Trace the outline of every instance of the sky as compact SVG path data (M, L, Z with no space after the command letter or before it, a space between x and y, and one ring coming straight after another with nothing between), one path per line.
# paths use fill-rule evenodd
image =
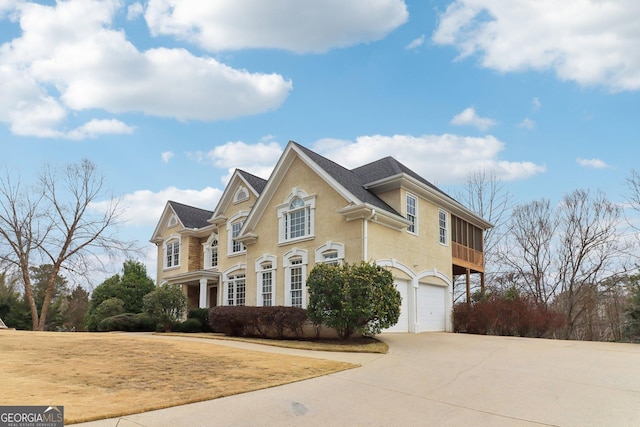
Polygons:
M638 165L640 140L640 2L621 0L349 0L298 1L294 0L154 0L146 1L90 0L40 1L0 0L0 166L28 182L45 163L63 165L89 158L106 178L106 187L119 198L128 221L118 230L122 238L139 241L150 276L155 277L155 246L148 242L168 199L213 211L234 168L240 168L266 179L290 139L350 168L391 155L453 196L460 191L471 173L480 170L496 175L517 204L545 198L556 202L575 189L603 190L612 202L625 203L625 180ZM108 204L106 199L91 206L97 212Z

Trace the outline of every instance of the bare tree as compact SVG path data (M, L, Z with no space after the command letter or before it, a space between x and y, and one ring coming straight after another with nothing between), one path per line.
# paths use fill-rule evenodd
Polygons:
M497 248L506 233L506 226L509 220L509 213L511 208L512 196L506 189L503 182L493 173L482 170L478 170L470 174L466 181L465 191L457 195L461 202L472 211L492 224L494 227L484 232L484 251L485 263L490 264L496 260L497 254Z
M501 263L510 271L514 273L516 281L537 301L546 304L555 293L558 283L553 283L551 271L553 267L554 253L553 241L558 225L558 221L554 212L551 208L549 200L545 199L518 206L513 210L510 227L510 242L502 247L499 256Z
M490 270L497 271L499 262L498 249L506 233L512 201L512 196L505 187L503 181L492 172L488 172L484 170L478 170L468 175L464 190L456 194L456 198L463 204L476 214L491 223L494 227L484 232L483 251L485 266L486 276L492 277ZM456 300L467 294L465 289L459 290L465 279L454 281L454 291ZM472 286L477 289L479 284L475 282Z
M568 321L567 339L572 336L577 319L588 306L583 299L588 293L583 291L583 288L597 284L613 273L612 262L620 253L620 243L617 232L617 228L621 212L619 207L607 200L604 194L599 192L594 197L586 190L577 190L565 196L559 208L560 240L558 247L558 275L557 280L565 297L565 311Z
M102 266L100 259L104 256L126 255L133 250L133 244L119 239L115 234L120 212L117 201L113 201L107 209L100 213L90 210L92 203L105 196L103 187L104 179L97 171L96 166L87 159L77 164L71 164L62 169L45 166L40 173L38 184L33 188L24 188L19 180L15 183L7 173L5 178L0 180L0 262L16 270L21 275L26 298L29 304L34 330L44 330L49 307L58 274L62 269L78 274L86 274L90 269ZM47 263L52 266L46 287L43 304L39 311L35 301L29 267Z
M599 283L614 276L618 266L617 261L625 245L617 230L621 212L619 207L606 199L603 193L594 194L584 190L576 190L564 196L559 206L552 210L549 200L536 201L515 208L512 217L509 240L501 252L501 259L516 274L524 289L541 303L552 304L564 313L567 319L566 338L591 336L593 328L594 316L601 311ZM590 331L576 331L581 324Z

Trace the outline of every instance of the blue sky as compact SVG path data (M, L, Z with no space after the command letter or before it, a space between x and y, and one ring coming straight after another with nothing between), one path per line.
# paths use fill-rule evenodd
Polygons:
M74 0L33 2L0 0L0 141L4 154L0 162L27 181L45 161L62 164L88 158L106 175L108 188L121 198L130 220L121 230L123 238L137 239L148 249L143 259L154 276L155 248L147 242L167 199L213 210L229 175L236 166L266 178L288 140L296 141L350 168L391 155L454 196L471 172L482 169L501 178L517 203L547 197L557 202L563 194L579 188L603 190L613 202L624 202L625 180L636 167L640 148L640 3L618 0L460 0L456 1L414 0L237 1L153 0L147 2Z

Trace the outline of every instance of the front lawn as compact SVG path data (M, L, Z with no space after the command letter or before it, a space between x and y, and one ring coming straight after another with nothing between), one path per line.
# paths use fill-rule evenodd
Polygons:
M0 354L2 358L1 405L64 405L66 424L119 416L190 403L276 386L356 367L350 363L234 349L205 342L162 340L141 335L117 333L64 333L3 330L0 334Z

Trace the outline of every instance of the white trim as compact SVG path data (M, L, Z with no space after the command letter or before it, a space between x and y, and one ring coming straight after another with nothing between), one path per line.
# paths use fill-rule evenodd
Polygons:
M262 288L263 288L262 277L262 273L269 271L272 273L271 282L272 289L271 292L271 305L275 305L276 297L276 279L277 261L277 257L266 253L255 261L256 281L256 306L263 306L264 304ZM263 264L271 262L271 268L267 270L263 269Z
M244 186L243 185L239 185L234 195L233 200L233 204L235 204L240 203L249 199L250 198L249 194L249 190Z
M246 299L246 263L241 263L230 267L222 273L222 290L223 288L222 297L222 305L227 307L228 303L228 286L229 276L236 275L245 274L245 306L247 302Z
M412 223L407 228L407 233L414 235L419 235L419 208L418 206L419 202L419 198L415 195L407 191L405 194L405 215L409 221L409 198L413 199L414 203L415 213L412 215L414 219ZM409 229L413 226L413 230Z
M337 252L337 259L339 263L343 263L345 256L345 249L344 244L330 241L329 241L315 249L315 262L316 264L328 262L323 254L329 251L333 251Z
M451 222L449 213L445 210L439 207L438 212L438 244L445 246L449 246L450 236L450 228L451 228L450 224ZM442 227L440 225L440 218L441 214L444 214L445 222L444 233L445 242L442 242L441 237L441 231Z
M211 270L209 269L217 270L220 260L220 249L219 251L220 246L219 235L216 233L212 233L206 241L206 242L202 243L203 247L204 257L204 266L203 266L205 270ZM217 252L218 262L216 266L211 266L212 260L212 244L214 240L218 240Z
M238 233L238 237L242 235L242 229L244 225L244 222L250 211L239 211L228 219L226 224L227 236L227 252L228 256L233 256L246 253L246 246L240 242L243 249L234 253L233 249L233 225L239 222L243 223Z
M315 234L315 195L309 195L301 189L294 187L289 195L285 199L283 204L276 206L278 223L278 243L283 244L312 239ZM300 199L304 202L305 218L305 234L294 238L287 238L288 233L287 224L287 216L289 215L291 202L296 199Z
M301 265L302 285L302 308L307 308L307 297L306 282L307 276L308 256L306 250L296 249L295 248L283 255L283 264L285 275L285 291L284 306L292 306L291 287L291 270ZM301 259L301 264L292 264L292 260Z
M181 235L177 234L172 234L164 240L162 247L163 247L162 253L163 255L163 270L167 270L176 269L181 266L182 249ZM177 264L173 264L169 266L167 262L167 244L177 240L178 246L178 260Z
M450 278L436 269L426 270L416 273L410 268L394 259L382 259L375 262L377 266L390 267L401 271L407 275L411 284L407 297L407 304L409 319L409 332L418 333L420 329L417 319L417 301L418 289L422 280L428 277L434 277L440 279L444 284L430 282L426 283L422 282L424 284L446 287L445 298L445 311L446 315L445 324L445 330L449 332L452 331L453 286L453 284Z

